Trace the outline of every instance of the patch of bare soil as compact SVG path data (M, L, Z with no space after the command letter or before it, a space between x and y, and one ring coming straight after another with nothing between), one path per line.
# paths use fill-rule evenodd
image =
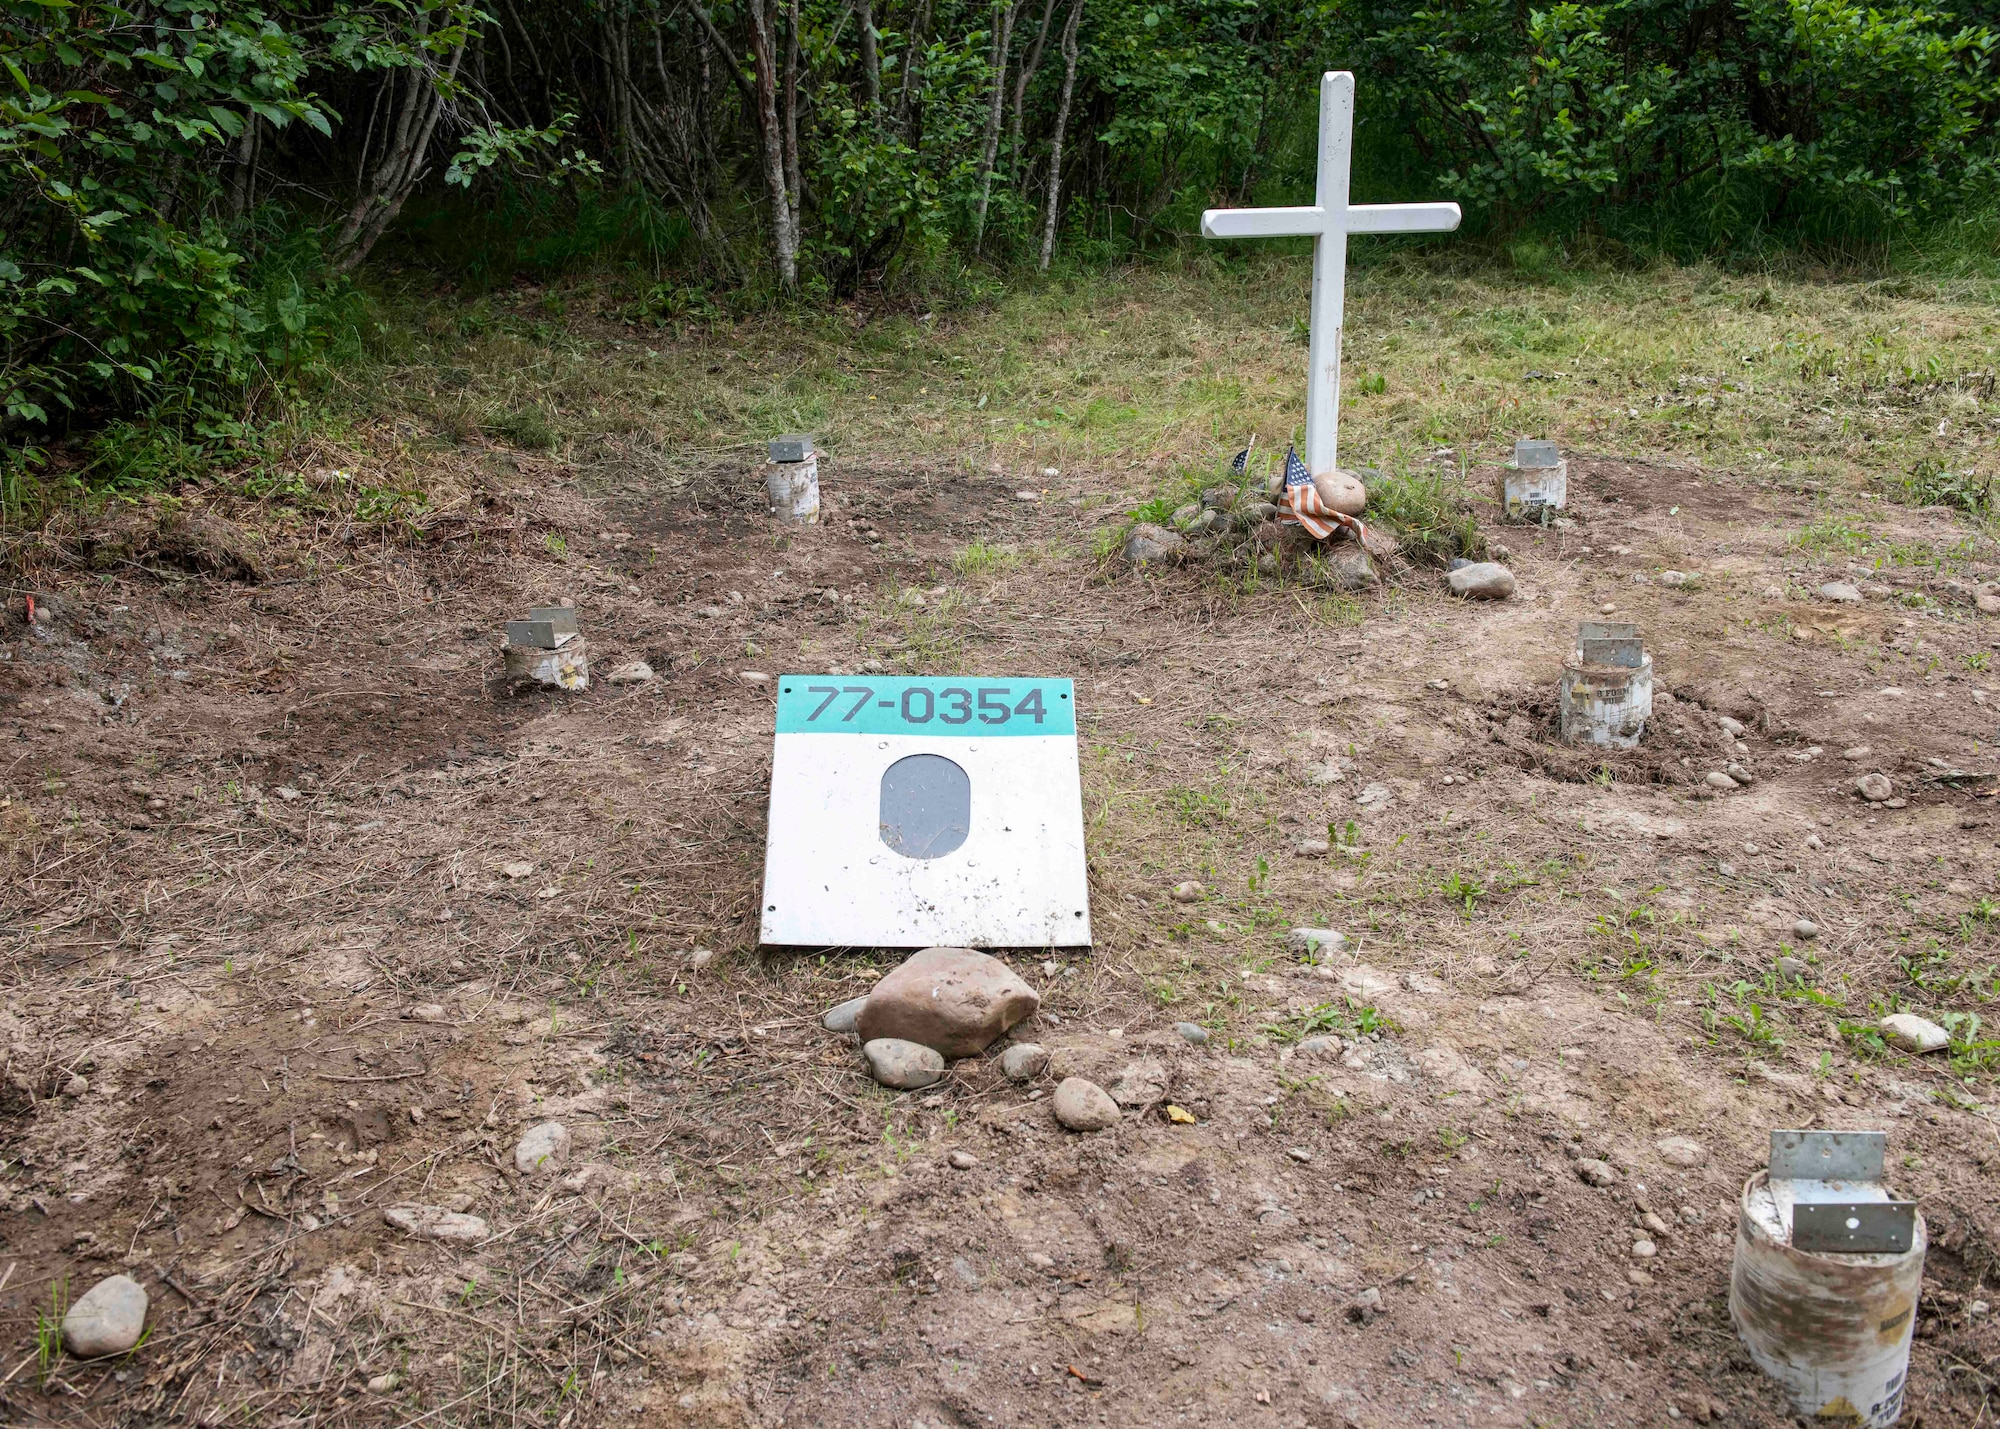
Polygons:
M12 1423L955 1425L1779 1424L1786 1407L1736 1345L1725 1306L1737 1194L1775 1126L1881 1127L1934 1228L1908 1422L1974 1425L1992 1417L1996 1216L1989 1070L1881 1052L1837 1030L1893 992L1921 1011L1980 1011L1994 990L1996 841L1991 619L1965 593L1992 565L1848 567L1795 546L1810 498L1710 472L1582 460L1574 527L1501 530L1522 589L1501 605L1456 604L1427 572L1365 601L1355 627L1313 593L1208 568L1120 574L1086 555L1116 478L1083 473L1031 504L1017 475L826 468L826 523L791 535L767 526L751 471L663 472L613 453L585 472L492 459L446 512L353 525L194 504L195 517L52 539L10 601L0 681L6 880L0 1402ZM863 665L1075 677L1100 944L1086 957L1015 954L1044 1011L1012 1034L1053 1048L1051 1080L1014 1087L989 1052L922 1093L889 1093L817 1018L891 965L892 955L764 956L754 947L772 705L742 673ZM1549 700L1574 623L1610 608L1641 623L1668 699L1636 754L1585 757L1553 743ZM497 681L502 620L559 598L576 602L597 670L644 657L654 684L520 697ZM150 1338L131 1357L89 1363L37 1351L37 1321L116 1269L151 1293ZM1054 1125L1046 1093L1071 1071L1144 1089L1117 1128L1081 1138ZM479 1218L465 1241L414 1239L383 1214L413 1204ZM1352 946L1318 966L1285 951L1290 925L1342 927ZM556 1120L572 1143L546 1165L516 1166L521 1133ZM1957 542L1944 516L1896 512L1898 541ZM1851 783L1873 769L1894 779L1902 807L1864 805ZM1732 763L1751 781L1717 796L1703 776ZM1866 584L1858 604L1817 595L1834 577ZM1332 1055L1298 1045L1328 1027L1352 1039ZM1585 1184L1580 1158L1611 1162L1616 1184ZM1810 960L1803 983L1775 977L1779 954ZM1210 888L1192 908L1166 896L1186 878Z

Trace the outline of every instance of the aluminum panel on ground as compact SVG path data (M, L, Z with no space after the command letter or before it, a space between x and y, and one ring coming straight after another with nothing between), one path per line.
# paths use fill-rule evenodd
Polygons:
M870 946L1067 947L1091 942L1073 692L1068 680L786 675L780 677L760 933L765 944L824 947Z

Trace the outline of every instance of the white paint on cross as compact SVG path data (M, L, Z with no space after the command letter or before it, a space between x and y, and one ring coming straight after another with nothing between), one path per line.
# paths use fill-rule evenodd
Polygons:
M1354 105L1354 76L1349 72L1324 73L1321 83L1316 201L1313 206L1210 210L1203 214L1202 233L1208 238L1313 236L1314 250L1304 462L1315 477L1336 469L1346 245L1348 234L1453 231L1461 222L1461 211L1455 203L1349 205L1350 167Z

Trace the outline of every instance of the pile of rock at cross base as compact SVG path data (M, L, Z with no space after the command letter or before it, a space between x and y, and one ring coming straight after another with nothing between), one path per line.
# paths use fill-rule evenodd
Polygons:
M826 1013L822 1024L830 1031L853 1036L874 1080L893 1089L913 1090L933 1084L945 1076L947 1060L978 1056L1039 1008L1039 995L1001 960L967 948L933 947L920 950L881 979L868 995L838 1004ZM1121 1101L1085 1079L1064 1078L1051 1105L1058 1123L1073 1132L1092 1132L1118 1123ZM1001 1056L1001 1071L1017 1085L1035 1081L1049 1070L1050 1054L1036 1042L1015 1042Z
M1209 487L1162 522L1138 522L1126 533L1120 554L1133 568L1200 561L1254 567L1271 574L1285 569L1306 586L1353 594L1374 590L1382 580L1378 557L1394 553L1395 540L1374 525L1367 549L1350 529L1337 526L1328 540L1316 540L1298 523L1282 519L1282 482L1275 477L1270 487L1247 483ZM1475 562L1459 560L1448 578L1452 594L1475 599L1508 599L1516 588L1511 570L1495 561ZM1324 506L1348 515L1361 516L1368 502L1364 478L1380 474L1366 469L1357 473L1334 471L1313 477Z

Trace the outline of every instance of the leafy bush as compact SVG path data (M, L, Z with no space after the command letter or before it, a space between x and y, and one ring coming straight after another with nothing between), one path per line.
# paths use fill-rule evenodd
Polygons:
M0 169L7 181L0 207L0 395L8 423L47 423L52 412L98 403L129 410L142 392L171 392L191 406L216 386L241 388L259 367L285 366L293 354L292 330L308 325L296 307L281 314L258 300L245 281L244 257L220 222L219 156L259 125L332 132L328 112L300 90L307 63L300 36L258 10L186 0L160 7L118 0L101 6L17 3L0 8L0 44L12 81L0 99Z
M1432 468L1406 472L1384 472L1367 479L1368 501L1365 520L1382 523L1395 533L1402 555L1420 564L1443 567L1456 557L1479 559L1487 547L1469 503L1440 469Z
M1483 0L1375 0L1363 23L1368 51L1385 73L1375 102L1410 130L1443 184L1488 222L1546 221L1563 227L1592 221L1707 243L1742 242L1771 227L1807 236L1865 236L1960 205L1991 201L1995 176L1994 116L2000 109L2000 82L1992 68L1996 31L1905 0L1874 9L1846 0L1745 0L1726 8L1673 0L1623 0L1532 9Z
M1953 470L1932 460L1919 463L1903 481L1904 493L1912 503L1922 506L1939 505L1952 507L1979 518L1991 517L2000 509L2000 478Z

